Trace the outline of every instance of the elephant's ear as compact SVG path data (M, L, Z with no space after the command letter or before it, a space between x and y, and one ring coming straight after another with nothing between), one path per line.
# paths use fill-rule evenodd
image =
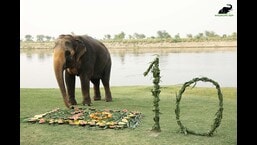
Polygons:
M67 35L61 34L61 36L60 34L58 38L61 39L65 37Z
M85 42L84 42L82 37L81 36L77 36L75 39L76 46L75 50L76 54L76 61L78 62L81 57L86 51L87 50Z

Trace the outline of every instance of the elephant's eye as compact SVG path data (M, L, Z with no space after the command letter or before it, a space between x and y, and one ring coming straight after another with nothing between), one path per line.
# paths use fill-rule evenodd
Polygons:
M65 44L66 47L72 47L72 43L68 41L66 41Z

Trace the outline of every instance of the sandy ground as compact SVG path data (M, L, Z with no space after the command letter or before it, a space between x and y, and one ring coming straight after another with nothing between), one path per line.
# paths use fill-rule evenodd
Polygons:
M122 43L118 42L112 43L104 43L108 49L112 52L120 51L147 52L193 52L224 51L236 51L237 49L237 41L208 41L204 42L189 42L169 43L165 42L161 43ZM42 43L34 42L30 43L22 42L20 44L20 48L22 49L26 48L35 49L40 49L44 48L45 49L51 49L55 46L53 42L46 42Z

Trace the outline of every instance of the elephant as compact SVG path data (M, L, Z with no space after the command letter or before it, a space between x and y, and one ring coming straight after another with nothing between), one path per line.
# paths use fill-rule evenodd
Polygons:
M112 63L110 54L108 50L104 44L98 40L87 35L77 35L61 34L56 40L53 53L53 63L55 75L56 79L66 107L69 108L73 105L77 105L75 97L75 80L76 76L80 78L81 88L83 100L81 104L91 106L90 89L90 82L94 83L93 84L94 94L94 101L101 100L101 95L99 87L101 79L105 92L105 102L112 102L112 96L109 83Z
M221 9L220 9L218 13L221 14L225 14L229 12L232 8L232 5L230 4L226 4L230 7L224 7Z

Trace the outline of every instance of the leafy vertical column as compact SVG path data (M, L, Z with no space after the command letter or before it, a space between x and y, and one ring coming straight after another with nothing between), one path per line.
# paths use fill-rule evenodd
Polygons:
M154 118L153 119L155 123L152 128L152 131L156 131L159 132L161 131L159 121L160 119L159 114L160 116L159 101L160 101L159 96L160 92L161 92L159 83L160 81L160 76L159 61L159 57L158 54L154 61L152 61L148 68L144 73L144 76L146 76L149 72L151 70L154 79L153 80L154 87L151 91L153 96L154 96L153 105L153 111L155 114Z

